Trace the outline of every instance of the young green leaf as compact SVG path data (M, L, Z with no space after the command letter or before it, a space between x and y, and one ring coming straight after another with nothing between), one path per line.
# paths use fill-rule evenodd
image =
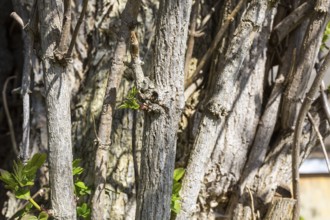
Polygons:
M40 213L38 217L38 220L48 220L48 216L49 217L47 213L48 212L43 211L41 212Z
M75 188L76 194L80 195L81 196L88 194L92 193L91 192L91 191L88 186L85 185L84 182L80 181L76 181L78 182L75 182Z
M173 183L172 195L178 195L179 191L181 190L182 184L182 183L175 181Z
M90 208L86 205L88 204L84 203L82 205L77 207L77 215L85 219L90 217Z
M175 199L177 200L172 200L171 205L171 210L177 214L181 211L181 203L180 199Z
M183 168L178 168L174 170L174 173L173 178L175 181L179 181L183 176L185 172L185 169Z
M45 153L36 153L27 163L24 168L24 171L25 173L30 175L35 174L38 169L43 165L46 160L47 156Z
M24 187L25 188L19 188L19 189L15 191L15 194L16 198L20 199L29 200L31 198L30 194L30 190L28 188Z
M73 170L73 176L77 175L81 175L79 174L83 173L84 169L81 167L79 165L81 161L81 159L76 159L72 162Z
M117 108L121 109L125 109L128 108L136 110L140 109L140 104L138 102L137 96L138 92L137 88L135 86L131 88L128 93L122 104Z
M11 173L5 170L0 169L0 180L4 182L5 184L5 188L9 189L14 191L15 190L18 188L18 184L17 182Z
M47 155L44 153L37 153L31 158L23 168L22 170L23 178L21 181L22 181L23 186L30 186L34 185L34 181L36 176L37 170L43 165L46 160Z
M38 220L38 217L35 216L30 214L28 214L24 215L21 219L22 220Z

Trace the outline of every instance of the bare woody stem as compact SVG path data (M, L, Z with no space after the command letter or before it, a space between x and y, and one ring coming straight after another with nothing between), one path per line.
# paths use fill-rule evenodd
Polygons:
M191 20L190 27L189 36L187 46L187 48L185 60L185 78L189 77L189 71L190 61L192 57L194 47L195 39L195 35L197 20L199 4L200 0L196 0L194 4L191 16Z
M72 36L68 51L67 52L66 57L69 58L70 58L74 47L75 43L79 30L80 27L83 21L84 16L86 13L88 2L88 0L84 0L83 3L82 12L81 10L80 16L78 20Z
M11 120L10 112L8 106L6 95L6 92L8 83L10 80L15 78L15 76L10 76L12 77L8 77L5 82L4 85L2 93L2 97L3 103L4 108L7 119L7 121L9 128L10 132L10 136L13 147L13 149L16 155L20 154L19 153L16 141L15 132L13 125L12 118Z
M98 142L96 147L95 162L94 166L95 170L94 181L95 191L92 200L92 213L91 215L92 219L105 219L107 214L107 207L105 187L107 179L107 173L109 158L108 152L110 145L110 140L112 121L116 100L116 92L122 77L124 64L123 63L126 53L127 44L125 43L129 40L130 34L130 25L136 23L136 18L139 11L141 0L128 0L121 17L123 25L118 34L118 39L114 53L107 84L104 100L103 99L102 111L99 124L97 138L98 136Z
M36 20L37 17L33 14L36 12L36 5L34 0L32 3L33 7L30 13L30 21L25 25L22 18L15 12L11 13L11 17L15 19L20 25L23 31L24 53L24 58L22 78L22 84L21 93L23 100L23 121L22 128L23 132L22 137L22 143L20 146L20 156L24 164L29 159L30 155L29 156L30 134L30 97L29 92L30 94L31 72L32 67L31 62L32 51L34 44L34 35L31 29L35 28ZM17 11L22 11L22 8L18 8Z
M62 53L62 54L66 52L67 51L68 41L70 35L71 19L71 0L64 0L64 8L63 25L61 35L60 42L58 46L58 52Z
M295 130L294 135L293 147L292 156L292 165L293 169L292 173L293 181L293 193L294 197L297 201L295 208L294 215L294 220L298 220L299 218L300 193L299 182L299 168L300 160L299 162L300 146L302 129L304 121L313 101L321 83L325 74L330 66L330 53L328 53L323 64L322 65L313 83L304 100L299 113Z
M201 59L195 71L192 75L191 77L187 78L186 82L185 83L185 88L188 88L198 77L198 75L203 68L205 64L209 59L211 56L213 52L217 47L217 46L228 28L230 24L238 13L246 1L247 0L241 0L237 5L230 15L228 17L226 21L220 29L217 34L215 38L212 42L209 48L205 54Z

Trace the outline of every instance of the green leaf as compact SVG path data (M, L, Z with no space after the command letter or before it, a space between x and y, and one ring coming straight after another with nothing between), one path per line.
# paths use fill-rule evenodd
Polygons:
M135 86L131 88L128 93L122 104L117 108L122 109L127 109L127 108L136 110L140 109L140 104L138 102L137 96L138 92L137 88Z
M38 220L38 217L35 216L30 214L28 214L24 215L21 219L22 220Z
M72 163L73 168L79 167L81 160L82 159L75 159Z
M13 176L16 181L20 187L23 187L24 186L24 182L25 176L23 172L24 166L21 161L14 161L13 166Z
M31 198L30 194L30 190L28 188L24 187L25 188L19 188L16 192L15 190L15 194L16 198L20 199L29 200Z
M48 220L48 216L49 217L47 213L48 212L43 211L41 212L40 213L38 217L38 220Z
M74 167L73 170L73 176L78 175L80 175L82 172L83 174L84 168L80 167Z
M182 185L182 183L174 181L173 185L172 194L173 195L177 195L181 189Z
M82 189L88 189L88 187L83 183L85 182L79 181L75 183L75 187L76 186Z
M17 182L11 173L5 170L0 169L0 180L4 182L5 184L5 188L12 190L14 190L18 187L18 183Z
M45 153L37 153L28 161L24 168L24 172L28 175L35 175L36 171L43 165L46 160L47 156Z
M81 175L79 174L83 173L84 169L81 167L79 165L81 161L81 159L76 159L72 162L73 170L73 176L77 175Z
M75 188L76 194L80 195L81 196L88 194L92 193L91 192L91 191L88 186L85 185L84 182L80 181L76 181L78 182L75 182Z
M177 214L181 211L181 201L179 200L175 200L171 202L171 210Z
M185 169L183 168L178 168L174 170L173 178L175 181L179 181L183 176L185 172Z
M86 203L81 204L83 205L77 207L77 215L83 218L89 218L90 216L90 209Z
M46 159L47 155L44 153L37 153L31 158L23 168L22 171L22 176L20 182L21 180L21 186L33 186L37 171L44 163Z

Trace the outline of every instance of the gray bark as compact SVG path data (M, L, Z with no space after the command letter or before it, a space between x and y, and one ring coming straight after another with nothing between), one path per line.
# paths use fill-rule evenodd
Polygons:
M38 1L38 8L40 24L41 54L43 62L43 66L46 94L46 103L48 134L48 146L49 154L48 158L49 164L49 171L51 191L51 203L56 219L66 219L71 220L76 219L74 192L72 170L72 151L71 128L70 95L69 82L67 72L68 67L62 66L58 61L54 59L54 52L59 42L61 33L63 16L63 5L62 1L56 1L50 0L48 1Z
M112 118L113 118L116 101L117 91L124 69L124 60L126 53L126 46L129 36L129 29L133 27L140 7L140 1L134 0L128 0L128 1L122 14L121 20L122 24L120 31L118 33L118 40L114 51L112 64L111 65L104 99L102 107L102 111L99 124L97 138L97 144L95 160L94 182L95 190L92 201L92 219L98 220L99 219L106 219L108 206L107 197L105 190L109 158L110 140L112 124Z
M240 88L245 87L235 83L240 77L239 71L256 35L261 29L262 24L265 18L267 8L267 4L264 2L253 1L248 7L236 31L228 49L225 59L221 64L222 68L217 79L215 88L209 102L206 107L194 145L188 164L186 172L184 177L180 194L182 199L182 211L178 214L177 219L189 219L196 210L196 203L197 197L201 188L201 184L207 167L208 162L215 145L223 146L225 139L221 138L224 133L227 119L231 116L239 95ZM229 167L231 163L226 162ZM258 14L254 13L258 10ZM237 151L235 154L241 152Z
M183 92L184 78L184 62L191 2L190 0L184 0L180 1L161 1L158 14L158 19L156 28L155 49L153 56L153 66L151 76L155 86L154 93L156 96L156 100L152 100L154 105L158 106L158 110L146 113L145 120L143 148L141 155L141 170L140 175L137 205L137 219L145 220L152 219L169 219L170 215L170 205L172 190L173 173L177 138L176 130L177 131L180 115L184 105L184 96Z
M303 99L308 82L311 75L314 64L320 47L323 34L324 30L325 21L325 17L323 13L314 13L309 24L305 33L305 36L301 48L298 52L297 63L295 68L288 77L287 80L288 85L284 93L282 108L281 112L283 113L281 120L283 129L293 129L296 121L300 106L301 106L301 100Z

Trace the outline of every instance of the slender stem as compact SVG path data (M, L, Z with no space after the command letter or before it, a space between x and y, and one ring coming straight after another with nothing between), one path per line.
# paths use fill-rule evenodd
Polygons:
M211 56L213 52L217 47L217 46L224 35L230 24L238 13L246 1L247 0L241 0L237 5L232 12L227 18L225 22L218 32L215 38L212 42L209 48L205 54L200 61L195 71L192 75L191 77L187 78L187 79L185 83L185 88L187 88L195 81L199 74L202 69Z
M76 38L78 34L80 26L81 26L84 16L86 13L88 2L88 0L84 0L83 2L83 6L82 10L80 14L80 16L75 27L74 32L72 36L68 51L67 52L66 57L70 57L72 53L74 45L75 45Z
M199 3L200 0L196 0L194 4L194 7L191 16L191 20L189 34L189 38L188 40L186 53L185 60L185 78L188 78L189 76L189 71L190 61L192 57L193 53L194 46L195 40L195 35L197 20L198 13Z
M61 53L65 53L67 49L67 46L70 33L71 21L71 1L69 0L64 0L64 11L63 24L61 36L60 41L58 47L59 52Z
M305 118L309 110L316 93L322 81L324 76L328 69L330 65L330 53L328 53L321 67L319 72L316 76L311 87L306 96L300 109L294 134L293 148L292 155L292 171L293 191L293 195L297 202L296 203L294 211L294 220L299 220L300 204L300 198L299 175L299 168L300 162L299 158L300 152L300 146L302 130Z
M29 201L32 205L40 211L42 211L41 207L35 202L33 198L30 198Z
M323 139L323 138L315 122L310 113L307 114L307 115L313 127L316 132L320 142L321 146L326 162L328 170L329 175L330 173L330 164L326 149Z
M322 100L322 104L324 111L325 111L328 122L330 125L330 109L329 104L327 98L327 94L326 96L324 89L325 91L325 87L324 82L323 80L320 86L320 93Z
M2 92L3 105L4 107L5 112L7 119L8 124L10 132L11 141L12 143L13 149L16 155L20 154L19 153L16 141L15 132L13 125L13 124L10 113L8 106L6 95L7 86L9 81L12 79L16 78L16 76L10 76L12 77L8 77L5 82L4 85Z

